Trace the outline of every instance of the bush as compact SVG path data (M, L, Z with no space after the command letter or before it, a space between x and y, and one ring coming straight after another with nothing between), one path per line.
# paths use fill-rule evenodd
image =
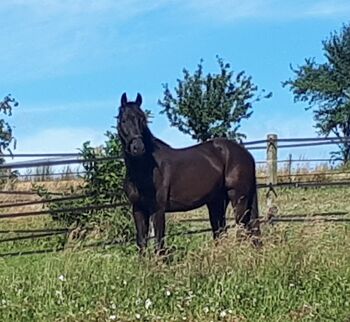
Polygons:
M92 230L96 233L118 236L118 240L130 240L133 235L133 226L130 211L130 207L123 189L123 184L125 173L125 167L124 162L121 158L121 145L117 136L109 131L106 134L108 139L105 144L97 149L91 146L89 142L84 143L81 152L84 159L83 167L85 171L83 176L84 182L77 188L71 187L69 193L62 193L62 196L77 195L83 196L77 199L49 203L49 208L52 213L52 218L67 225L84 229ZM36 189L39 195L48 199L52 198L48 191L38 185ZM114 204L121 204L121 206L103 209L92 209L90 208ZM60 209L70 209L65 212L56 212ZM78 211L74 208L84 208Z

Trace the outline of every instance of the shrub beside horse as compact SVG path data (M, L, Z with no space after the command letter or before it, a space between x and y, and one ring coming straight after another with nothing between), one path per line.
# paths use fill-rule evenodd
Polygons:
M260 230L259 226L255 168L255 163L252 156L245 148L231 140L218 138L186 148L175 149L154 136L148 127L145 113L141 110L142 98L139 93L135 101L128 101L125 92L121 98L117 126L118 133L122 144L127 172L125 186L126 193L131 203L137 234L137 244L142 252L147 245L149 230L150 218L153 222L157 247L158 251L164 251L165 221L165 212L188 211L206 205L209 212L209 217L214 239L218 238L226 229L226 209L230 201L235 209L235 219L236 223L243 226L255 245L259 244Z

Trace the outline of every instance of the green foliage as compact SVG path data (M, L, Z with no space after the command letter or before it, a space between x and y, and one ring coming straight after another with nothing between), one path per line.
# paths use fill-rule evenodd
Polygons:
M8 95L1 101L0 102L0 114L4 114L3 115L5 118L0 119L0 153L2 153L6 150L10 150L10 147L13 143L14 149L16 146L16 142L14 137L13 134L11 125L8 123L7 118L11 116L12 116L12 111L13 107L17 107L18 103L15 99L10 96L12 95Z
M60 221L68 225L77 226L81 228L91 228L107 234L116 237L120 240L126 240L130 239L134 231L130 213L130 209L123 189L123 185L125 173L125 167L124 162L121 158L121 145L117 136L109 131L105 134L108 138L104 145L97 149L91 146L89 142L85 142L81 151L84 159L83 167L85 171L83 178L85 182L77 188L72 188L68 195L81 195L84 197L79 199L60 202L53 202L49 204L53 219ZM89 209L89 207L102 206L111 204L121 204L121 207L114 207L110 209ZM52 198L41 186L41 190L37 188L38 193L47 198ZM74 210L61 213L54 211L65 208ZM87 208L78 212L73 208Z
M294 95L294 100L308 103L306 109L313 109L315 123L315 127L320 135L327 135L334 134L339 138L346 137L350 137L350 35L350 25L344 25L340 32L335 32L327 39L322 42L326 62L321 64L310 58L305 60L305 64L295 69L291 67L295 77L284 82L282 86L288 86ZM345 163L350 161L350 142L344 142L339 145L339 150L332 154L341 160Z
M257 94L258 88L253 83L251 77L246 75L244 71L235 74L230 68L230 64L226 63L220 57L216 57L220 70L218 74L210 74L204 75L203 66L203 59L199 62L197 70L192 75L187 69L183 69L183 79L178 79L174 95L170 90L168 84L163 84L164 92L163 100L157 101L164 109L160 112L166 114L170 122L171 126L176 126L182 133L189 134L197 141L204 141L216 137L227 137L233 139L245 138L245 135L239 132L240 124L243 119L248 119L252 114L253 103L265 98L271 97L271 93L265 95Z
M12 154L11 147L16 148L16 140L13 134L12 127L8 121L8 118L12 116L12 112L13 108L18 106L18 102L9 95L5 96L3 100L0 101L0 155L7 151ZM16 172L8 173L10 172L6 170L0 169L0 175L3 177L0 179L0 183L6 182L6 177L8 174L10 178L14 178L16 176ZM0 164L4 163L4 158L0 157Z

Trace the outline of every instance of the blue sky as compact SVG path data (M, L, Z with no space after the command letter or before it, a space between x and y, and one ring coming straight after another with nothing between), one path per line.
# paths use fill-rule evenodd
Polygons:
M319 61L323 61L321 41L329 36L330 32L340 29L350 15L350 2L343 0L284 1L264 0L128 0L0 0L0 8L2 49L0 53L1 78L0 82L1 96L11 93L21 103L11 120L15 127L15 134L18 140L17 152L73 152L89 139L94 145L104 142L104 132L114 124L121 94L126 91L131 99L139 92L143 95L144 107L153 111L155 117L151 126L154 134L178 148L194 143L190 138L169 127L167 119L159 114L158 99L162 97L162 83L169 83L172 88L181 75L183 66L193 71L202 57L206 72L217 72L215 56L219 55L237 71L245 70L259 87L273 92L273 97L255 105L253 116L242 124L242 132L247 134L248 140L265 138L267 133L276 133L281 137L300 137L315 136L311 112L305 112L302 104L294 104L292 94L280 83L292 76L289 65L301 65L306 57L314 57ZM282 157L291 152L296 156L327 157L328 147L280 152ZM259 160L265 156L261 153L255 155Z

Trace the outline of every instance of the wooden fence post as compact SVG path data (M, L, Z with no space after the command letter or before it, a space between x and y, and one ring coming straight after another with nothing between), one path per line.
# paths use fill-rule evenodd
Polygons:
M292 171L292 154L289 154L288 163L288 178L289 182L292 182L292 177L291 179Z
M273 187L273 185L277 184L277 135L275 134L268 134L267 137L267 181L266 183L271 187L267 188L269 189L267 193L267 203L268 215L269 215L272 209L273 204L276 196Z

